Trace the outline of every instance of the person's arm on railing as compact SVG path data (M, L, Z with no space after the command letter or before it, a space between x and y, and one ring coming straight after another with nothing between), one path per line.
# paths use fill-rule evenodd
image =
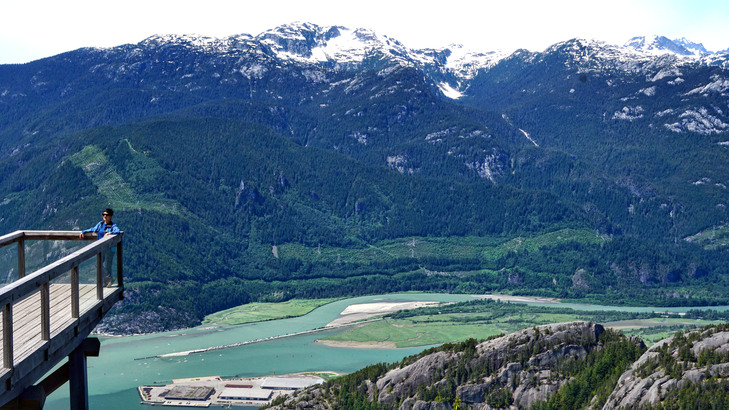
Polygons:
M121 232L117 225L114 222L111 226L110 231L107 231L104 235L104 236L111 235L116 235L120 233Z
M102 222L98 222L93 228L86 229L82 231L81 232L79 236L80 239L84 239L86 237L86 233L98 232L100 230Z

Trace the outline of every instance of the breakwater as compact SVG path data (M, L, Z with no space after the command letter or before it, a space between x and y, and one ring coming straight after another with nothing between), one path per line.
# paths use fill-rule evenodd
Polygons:
M184 351L168 353L150 356L136 358L133 360L144 360L160 358L165 358L187 356L192 354L203 353L248 345L258 343L267 342L279 339L312 334L346 327L357 326L375 321L382 320L380 317L375 319L371 319L359 321L354 323L350 323L328 326L297 332L245 341L228 344L213 346Z

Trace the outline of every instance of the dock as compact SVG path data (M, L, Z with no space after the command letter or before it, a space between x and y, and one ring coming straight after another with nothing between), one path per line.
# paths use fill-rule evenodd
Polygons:
M171 384L159 385L144 385L137 388L143 404L154 405L203 408L213 406L233 407L246 406L261 406L269 404L279 396L290 394L298 390L311 386L324 383L324 378L311 374L294 374L282 376L271 376L251 378L224 378L217 376L182 379L175 379Z

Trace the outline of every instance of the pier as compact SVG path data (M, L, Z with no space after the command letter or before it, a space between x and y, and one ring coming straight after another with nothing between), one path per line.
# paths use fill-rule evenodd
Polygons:
M171 384L157 385L144 385L137 388L143 404L182 407L202 407L219 406L228 408L242 406L261 406L269 404L279 396L291 394L298 390L324 383L324 378L317 374L312 373L246 378L224 378L217 376L180 379L173 380ZM332 374L330 371L321 373Z

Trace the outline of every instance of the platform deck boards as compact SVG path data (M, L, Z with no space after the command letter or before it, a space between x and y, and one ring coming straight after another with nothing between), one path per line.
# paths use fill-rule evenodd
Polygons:
M44 343L41 339L41 308L40 291L37 291L13 305L13 339L14 362L18 364L35 351L35 347ZM75 321L72 315L71 284L51 284L49 288L50 310L50 339L70 326L74 325ZM89 285L79 284L79 314L82 315L99 302L96 292L96 285ZM118 288L108 287L103 289L105 298ZM0 320L0 357L2 357L2 324Z

